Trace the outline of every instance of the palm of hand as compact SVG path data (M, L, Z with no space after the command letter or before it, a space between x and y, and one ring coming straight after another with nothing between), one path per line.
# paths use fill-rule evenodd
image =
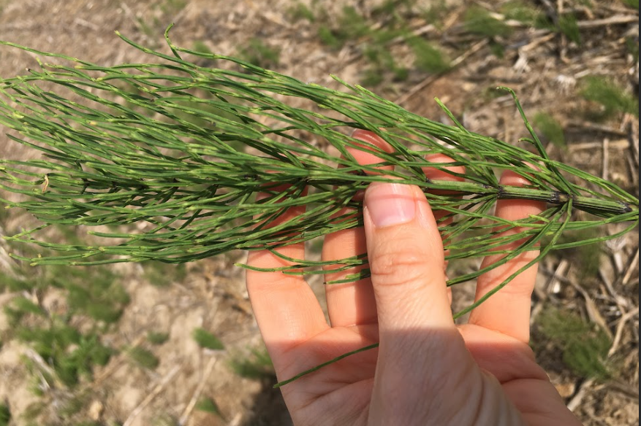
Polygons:
M543 425L579 425L536 362L529 347L530 300L536 275L536 266L526 269L501 290L472 311L468 324L456 328L451 317L451 294L446 286L442 243L436 223L439 212L432 213L423 193L417 187L374 183L366 190L363 211L366 227L341 231L326 236L322 260L339 260L367 252L372 279L325 286L330 327L315 296L302 277L274 272L247 271L247 284L254 312L280 381L347 353L378 342L380 347L350 356L282 387L284 399L295 423L303 425L454 425L458 426ZM477 281L476 300L535 259L537 252L528 251L480 276ZM306 254L302 243L279 248L280 257L266 250L250 252L248 263L257 268L271 269L291 265L285 258L303 259ZM511 221L539 213L544 207L539 202L516 200L499 200L495 215ZM401 222L382 225L375 217L390 206L401 216ZM358 150L352 154L362 165L380 162L373 154ZM299 217L302 207L291 207L275 221L273 225ZM369 133L361 132L353 136L388 150L389 146ZM505 172L500 185L523 185L524 178ZM430 179L457 179L443 171L424 170ZM327 280L337 280L356 270L328 272ZM494 264L502 255L486 257L482 267ZM506 250L515 249L521 242L517 241L501 247ZM430 158L430 162L449 162L448 157ZM461 167L449 167L461 175ZM513 228L503 233L519 232Z
M464 325L458 328L476 364L473 368L483 370L484 374L469 375L469 366L462 366L456 357L444 357L436 362L431 369L448 374L463 370L464 383L433 375L426 387L434 386L422 399L425 404L437 401L440 406L433 418L416 419L416 424L446 424L442 420L448 416L457 420L447 424L484 425L516 425L513 421L515 413L494 411L498 418L478 420L479 401L510 400L521 414L525 424L533 426L566 425L574 421L569 412L558 411L556 416L551 406L563 407L559 395L547 378L546 374L536 362L529 346L502 334L473 325ZM371 406L374 387L378 349L373 349L347 358L338 363L330 365L283 388L283 393L295 423L303 425L370 425ZM286 352L282 363L289 366L283 369L282 377L291 377L312 365L360 348L373 342L370 337L378 332L376 325L355 327L331 328L307 342L297 346ZM412 400L411 390L402 388L389 397ZM450 388L435 385L446 383ZM490 346L484 342L496 342ZM327 342L334 342L333 347Z

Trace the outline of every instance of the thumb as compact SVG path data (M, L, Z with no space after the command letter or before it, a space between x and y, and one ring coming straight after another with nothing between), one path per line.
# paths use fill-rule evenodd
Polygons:
M443 244L434 217L425 196L417 186L391 183L374 182L367 188L364 200L364 220L368 258L377 307L380 336L385 335L387 331L454 328L445 280Z
M444 424L443 419L454 419L461 408L460 401L454 404L445 396L460 391L461 382L477 393L481 377L453 321L446 289L443 246L434 217L425 197L418 187L392 183L372 183L366 190L364 201L364 220L368 259L377 309L380 343L370 410L371 424L389 425ZM450 422L446 424L472 424L475 422Z

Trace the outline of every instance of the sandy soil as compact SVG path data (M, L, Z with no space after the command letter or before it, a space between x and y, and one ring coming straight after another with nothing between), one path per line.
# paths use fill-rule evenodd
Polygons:
M78 417L110 424L144 425L177 423L182 418L186 425L286 425L290 422L279 392L272 390L273 376L257 380L239 377L229 366L229 358L246 356L262 345L244 286L242 271L232 265L244 255L236 253L188 265L187 274L164 287L150 285L141 266L130 264L116 266L132 299L117 327L104 337L115 347L140 343L149 330L169 333L169 342L153 349L161 364L153 371L141 369L128 362L124 354L113 356L108 365L96 371L92 382L83 383L86 402ZM471 37L456 26L465 10L460 1L450 1L451 10L440 28L426 29L425 36L438 42L460 64L443 75L433 76L413 70L407 80L380 88L383 96L401 102L410 110L438 120L446 119L432 98L437 96L460 116L468 129L514 143L527 134L509 96L488 95L490 88L505 84L516 90L530 116L541 110L553 111L565 126L568 150L548 146L553 157L606 177L638 193L638 137L638 119L629 115L598 125L586 122L577 112L587 105L576 96L576 81L586 74L606 75L638 91L638 67L626 50L625 37L638 37L638 15L618 2L599 2L590 10L578 9L584 43L580 46L554 34L519 27L509 39L502 59L492 54L484 39ZM199 41L218 53L233 55L254 36L281 50L280 60L274 69L306 81L337 87L329 75L335 74L347 81L358 82L365 63L358 39L336 52L318 42L316 26L304 20L292 22L286 12L291 0L247 0L234 2L218 0L170 1L0 0L0 39L20 43L45 51L55 51L106 65L146 60L141 53L123 43L114 34L115 29L140 43L163 50L162 33L167 23L176 22L172 37L174 43L188 47ZM591 284L580 282L581 263L568 256L568 267L558 271L564 257L552 256L543 263L533 304L534 312L549 304L580 313L594 320L595 309L613 335L624 315L638 309L638 236L631 235L603 250L600 276L589 277ZM624 323L614 357L619 365L617 376L608 381L585 380L575 376L559 365L553 347L539 353L539 359L566 400L586 425L625 425L638 423L638 313ZM32 352L26 345L11 339L0 348L0 400L8 402L17 425L23 424L19 417L31 404L43 401L50 408L47 421L55 424L55 409L70 398L70 391L63 389L37 396L31 391L32 377L21 357ZM37 65L32 54L0 47L0 76L11 76ZM200 350L190 335L196 326L212 330L225 342L226 351ZM196 393L212 398L220 408L221 416L187 408ZM24 158L33 155L7 143L2 134L0 153L5 157ZM469 303L473 289L469 286L455 291L455 306ZM400 62L411 63L407 47L397 43L392 49ZM45 301L49 307L61 302L62 295L52 292ZM22 218L14 217L3 225L7 231L21 225ZM327 7L329 15L340 13L344 0ZM358 2L364 14L371 12L373 1ZM0 306L6 305L16 294L0 294ZM7 333L9 325L0 312L0 333ZM607 138L609 146L605 170L603 164L603 143ZM593 22L620 16L627 18L610 24ZM618 284L616 297L608 288L606 281ZM311 282L320 297L323 291L320 281ZM147 405L144 398L155 395Z

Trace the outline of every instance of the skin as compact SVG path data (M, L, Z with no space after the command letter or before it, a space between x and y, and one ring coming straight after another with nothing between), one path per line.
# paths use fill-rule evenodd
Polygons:
M452 320L450 292L446 284L443 244L435 221L444 213L432 211L419 187L386 183L372 183L364 193L364 228L341 231L326 237L323 250L323 260L336 260L367 252L372 276L358 282L325 286L330 325L314 294L302 277L273 272L247 271L247 286L256 317L279 380L284 380L342 354L378 342L380 347L341 360L284 386L281 392L296 425L507 425L571 426L580 424L568 409L543 370L537 363L529 346L530 300L536 276L536 265L530 268L472 312L468 324L457 326ZM476 292L477 299L535 257L538 253L530 251L479 277ZM524 200L499 200L495 214L511 221L543 211L542 203ZM250 252L248 264L262 268L282 267L289 263L267 251ZM389 151L390 147L375 135L359 130L352 136ZM362 165L381 162L373 153L354 149L350 152ZM278 249L285 257L304 259L304 245L298 244ZM501 185L524 185L524 179L508 171L501 178ZM457 179L443 171L426 169L425 174L432 179ZM301 214L301 208L290 208L278 221L284 221ZM326 280L338 279L352 271L328 273ZM433 156L429 161L446 163L452 160L443 156ZM497 255L484 259L484 265L491 264L501 257ZM459 173L463 171L459 166L450 168Z

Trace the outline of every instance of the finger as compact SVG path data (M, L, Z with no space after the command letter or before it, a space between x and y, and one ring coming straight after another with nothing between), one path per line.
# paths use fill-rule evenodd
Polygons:
M529 342L531 297L534 287L538 265L534 265L519 275L503 288L471 312L469 323L474 324L503 333L524 342ZM527 251L520 255L500 266L480 276L477 282L476 300L478 300L521 268L538 256L539 251ZM534 214L538 214L546 207L543 202L528 200L498 200L496 210L496 216L511 221L526 218ZM513 172L507 171L502 174L500 182L501 186L522 186L528 183L526 179ZM480 267L484 268L503 258L505 254L487 256ZM518 240L501 247L501 250L514 250L525 240ZM501 236L519 233L519 227L500 234Z
M442 243L434 217L422 191L417 186L389 183L372 183L366 190L364 205L364 220L369 264L378 313L379 349L370 415L375 416L379 424L413 424L417 418L428 418L423 410L431 404L419 404L418 400L424 402L424 396L445 385L456 383L465 375L467 381L476 368L460 334L454 325L447 295L443 265L444 259ZM410 398L390 398L390 388L393 392L402 389ZM415 373L422 370L431 371L427 376ZM451 365L458 366L453 371Z
M376 323L376 305L370 279L368 278L352 282L326 285L326 294L329 318L332 326L340 326L344 327ZM366 253L365 235L362 226L333 233L325 237L322 254L322 261L340 260ZM367 142L389 153L393 152L393 148L381 138L371 132L361 130L357 130L351 135L356 139ZM373 153L347 147L347 149L360 165L372 165L383 161ZM326 282L344 279L347 275L359 272L364 267L358 267L326 275ZM346 208L341 210L336 216L342 216L355 210ZM380 170L392 170L393 166L381 166ZM326 269L337 269L340 265L327 266Z
M328 328L323 312L313 292L301 275L287 275L282 272L264 272L248 270L246 278L249 295L257 321L268 350L278 371L282 358L283 352L307 340ZM278 268L291 265L292 263L266 250L249 252L247 264L259 268ZM296 259L303 259L305 254L303 242L276 249L281 255ZM268 226L272 227L283 223L302 215L305 210L305 206L296 206L289 209ZM286 186L273 189L275 191L285 191ZM266 198L267 194L259 194L258 199Z
M433 166L428 167L423 167L422 169L426 177L431 180L448 181L452 181L463 182L463 178L454 174L465 174L465 166L448 166L441 169ZM448 210L436 209L433 213L439 227L442 229L452 223L452 218ZM425 159L431 163L443 164L454 163L453 159L441 153L427 155ZM445 191L435 190L430 192L437 195L448 195L453 193L450 191ZM447 287L448 300L451 306L452 300L452 292L450 287ZM446 259L444 263L444 271L447 267L448 263ZM442 238L447 234L442 231L441 236ZM446 257L449 253L449 251L443 252Z
M442 243L435 220L424 194L417 186L377 182L370 184L366 191L364 205L364 218L368 258L378 314L379 331L382 338L386 331L390 331L438 328L445 329L454 327L447 296L443 266L444 259ZM385 346L381 339L381 349Z

